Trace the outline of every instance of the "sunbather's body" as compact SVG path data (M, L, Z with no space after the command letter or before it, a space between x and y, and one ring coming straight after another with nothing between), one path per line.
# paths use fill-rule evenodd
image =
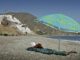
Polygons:
M78 53L76 51L72 51L68 52L64 51L58 51L53 49L43 48L43 46L39 43L35 44L35 42L31 43L32 45L32 47L30 47L26 50L38 52L45 54L50 54L61 55L65 56L70 54L73 53Z

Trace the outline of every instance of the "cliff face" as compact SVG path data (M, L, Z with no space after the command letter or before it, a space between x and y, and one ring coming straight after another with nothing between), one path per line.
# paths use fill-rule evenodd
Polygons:
M27 26L33 31L37 34L43 35L44 34L52 34L52 31L55 30L39 22L35 22L35 18L36 19L38 18L33 15L28 13L18 13L10 12L12 13L7 13L5 14L9 14L15 17L21 21L21 22Z
M8 12L10 13L6 13L4 14L9 14L15 17L21 21L21 22L27 26L32 30L33 30L35 25L34 20L34 19L38 18L37 17L29 13L15 12L17 13L13 12Z
M68 32L70 33L62 31L61 31L57 29L52 28L43 24L40 22L35 22L35 18L36 19L38 18L33 15L28 13L21 13L23 12L18 13L12 12L8 12L10 13L4 13L7 14L11 15L17 19L23 24L25 24L23 25L28 27L28 31L30 32L30 30L36 33L37 34L44 35L44 34L48 35L46 34L51 35L76 35L77 34L78 36L79 32L78 34L76 33L72 33ZM19 26L18 25L18 27L19 27ZM26 29L27 29L27 28L26 27ZM21 30L21 29L20 28L20 30Z
M0 15L0 23L1 27L0 25L1 29L0 28L1 32L0 30L1 35L3 33L9 34L7 33L12 33L12 31L16 33L18 35L23 35L27 33L32 34L34 33L26 26L25 27L25 23L24 25L20 20L15 17L11 15L5 14L7 15L3 14L5 15ZM6 27L6 28L5 29L5 27ZM9 28L9 29L8 30L8 28ZM2 32L2 30L3 30L3 31ZM10 32L10 30L11 30L11 31ZM6 32L5 33L5 31L6 31Z

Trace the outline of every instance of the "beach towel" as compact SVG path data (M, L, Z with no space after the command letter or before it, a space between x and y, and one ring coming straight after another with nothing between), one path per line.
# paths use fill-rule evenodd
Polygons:
M65 51L58 51L53 49L43 48L38 48L31 47L27 48L28 51L32 51L41 53L51 55L52 54L65 56L67 55Z

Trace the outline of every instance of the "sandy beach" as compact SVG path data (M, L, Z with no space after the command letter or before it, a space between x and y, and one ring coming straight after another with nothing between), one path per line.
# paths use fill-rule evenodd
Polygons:
M9 36L3 37L5 36L0 36L0 60L80 60L80 42L78 41L70 41L64 40L66 41L62 40L60 42L60 49L59 46L59 40L57 39L47 38L43 36L34 36L30 35L28 36ZM68 52L73 50L78 52L76 53L78 54L71 54L67 56L53 55L55 54L49 55L40 53L32 51L27 51L26 49L29 47L31 47L31 43L30 45L31 42L36 42L36 43L40 42L43 46L45 48L53 49L63 51L67 51Z

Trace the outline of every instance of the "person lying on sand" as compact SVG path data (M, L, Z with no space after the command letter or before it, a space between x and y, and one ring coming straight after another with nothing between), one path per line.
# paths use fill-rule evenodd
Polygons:
M32 47L27 48L28 51L32 51L39 52L41 53L50 55L51 54L59 55L66 56L71 54L72 53L78 53L76 51L72 51L68 52L64 51L58 51L53 49L43 48L42 44L41 43L37 43L37 44L34 42L31 43Z

